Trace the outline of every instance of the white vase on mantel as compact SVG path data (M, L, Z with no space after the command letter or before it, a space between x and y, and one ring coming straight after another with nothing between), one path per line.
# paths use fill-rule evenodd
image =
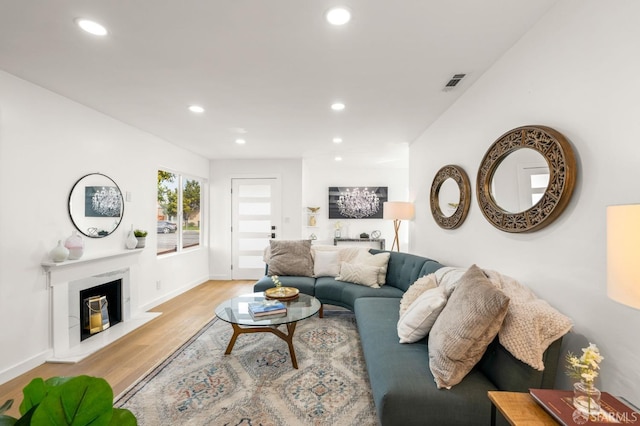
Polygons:
M71 236L67 238L64 245L69 251L68 260L76 260L81 258L83 254L84 248L84 243L82 239L76 230L74 230Z
M135 249L138 243L138 241L134 234L133 225L132 225L125 242L125 245L127 249Z
M62 240L59 240L57 246L53 249L50 252L50 256L53 261L58 263L67 260L69 254L69 250L63 245Z

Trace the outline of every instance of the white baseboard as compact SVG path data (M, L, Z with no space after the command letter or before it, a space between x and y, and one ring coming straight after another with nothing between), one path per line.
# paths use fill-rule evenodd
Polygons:
M233 279L227 274L224 275L213 275L209 277L209 280L220 281L228 281ZM257 282L259 279L263 277L263 275L261 275L261 276L257 278L253 278L237 279L235 280L242 280L244 281L249 280L249 281L253 280Z
M209 280L222 280L226 281L227 280L231 280L231 276L230 278L229 274L220 274L218 275L211 275L209 278Z
M53 349L49 349L13 366L10 367L0 372L0 384L3 384L45 363L47 359L53 355Z

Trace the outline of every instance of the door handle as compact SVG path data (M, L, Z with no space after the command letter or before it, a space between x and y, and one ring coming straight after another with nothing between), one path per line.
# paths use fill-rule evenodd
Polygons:
M271 238L275 238L276 236L276 234L275 233L271 233Z

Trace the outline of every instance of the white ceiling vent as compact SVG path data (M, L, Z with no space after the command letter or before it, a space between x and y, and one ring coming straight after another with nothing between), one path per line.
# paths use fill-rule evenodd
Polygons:
M443 91L449 91L455 88L466 75L467 74L454 74L451 79L448 81L443 89Z

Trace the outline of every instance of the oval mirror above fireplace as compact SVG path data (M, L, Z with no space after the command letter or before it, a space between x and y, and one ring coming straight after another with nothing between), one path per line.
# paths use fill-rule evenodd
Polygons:
M123 216L124 204L122 194L117 184L109 177L100 173L91 173L80 178L74 185L70 193L68 207L71 220L80 233L88 237L95 238L103 238L114 232L120 224Z

